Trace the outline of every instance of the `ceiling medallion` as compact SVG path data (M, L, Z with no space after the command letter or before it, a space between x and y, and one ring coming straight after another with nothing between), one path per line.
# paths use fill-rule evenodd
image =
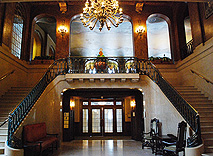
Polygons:
M83 12L81 15L80 19L85 27L88 27L89 25L90 30L93 30L97 23L98 21L100 25L99 28L100 32L103 28L105 24L106 26L109 31L111 27L111 23L114 27L118 27L119 24L123 22L123 13L122 8L119 8L119 5L117 0L86 0L85 5L84 9L83 7Z

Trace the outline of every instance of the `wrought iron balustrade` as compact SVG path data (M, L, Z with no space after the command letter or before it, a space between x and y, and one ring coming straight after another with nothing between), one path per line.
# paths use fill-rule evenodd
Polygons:
M192 54L194 49L193 46L193 39L189 41L186 45L182 47L180 51L181 51L181 58L182 60Z
M180 113L190 126L196 133L198 140L198 144L202 143L201 139L199 115L197 111L193 109L188 102L184 100L180 94L164 79L158 70L150 61L146 60L138 59L134 57L69 57L69 58L57 60L47 69L47 71L38 83L29 93L25 99L10 113L8 127L8 144L10 147L14 147L13 140L13 136L15 132L21 123L32 108L49 83L53 80L59 75L82 73L88 74L107 73L111 74L116 73L137 73L141 75L146 75L156 83L167 97L174 106Z

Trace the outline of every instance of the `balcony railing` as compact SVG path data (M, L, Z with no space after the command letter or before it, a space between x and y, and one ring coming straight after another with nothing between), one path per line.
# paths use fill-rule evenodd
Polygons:
M59 75L72 74L78 73L93 74L110 73L108 74L121 73L137 73L141 75L146 75L156 83L164 93L177 110L188 123L192 129L196 132L193 138L197 138L196 145L200 144L202 143L200 131L200 124L199 115L197 111L186 101L182 97L162 76L156 68L150 61L146 60L138 59L134 57L73 57L69 57L69 58L57 60L49 67L47 71L36 86L35 86L23 101L11 112L9 117L8 132L8 145L11 147L16 147L13 138L15 132L21 123L32 108L49 83L53 80ZM194 144L190 145L193 146Z
M193 47L193 40L190 40L185 46L181 48L181 59L183 60L184 59L193 53L194 48Z

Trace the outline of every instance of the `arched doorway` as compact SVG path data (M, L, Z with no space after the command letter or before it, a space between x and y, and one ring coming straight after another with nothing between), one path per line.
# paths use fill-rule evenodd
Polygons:
M127 136L131 135L132 139L141 140L141 133L144 127L143 124L143 120L142 116L143 112L143 96L141 92L137 89L94 89L69 89L63 93L63 102L62 106L63 110L63 141L69 141L75 138L74 136L116 136L118 135ZM136 105L132 108L130 105L131 101L135 101ZM75 107L71 109L71 105L75 102ZM73 117L77 118L76 121Z
M71 19L70 26L70 49L69 56L76 56L93 57L97 57L99 52L99 49L102 48L104 56L109 57L121 57L134 56L133 30L131 21L130 17L124 15L124 21L117 28L113 27L109 30L108 29L104 27L100 32L98 26L95 27L94 30L90 30L88 27L84 27L81 21L80 20L80 15L76 15Z
M32 45L31 60L38 59L54 59L55 54L56 40L56 19L53 17L45 15L40 15L37 17L35 17L33 22Z

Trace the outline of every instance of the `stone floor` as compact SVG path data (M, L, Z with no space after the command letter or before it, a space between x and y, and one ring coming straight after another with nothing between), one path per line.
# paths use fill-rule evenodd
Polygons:
M123 140L74 140L70 142L62 142L60 148L56 151L55 149L53 154L50 155L54 156L153 156L152 152L151 154L151 149L141 149L141 143L140 141L136 141L129 139L125 139Z

